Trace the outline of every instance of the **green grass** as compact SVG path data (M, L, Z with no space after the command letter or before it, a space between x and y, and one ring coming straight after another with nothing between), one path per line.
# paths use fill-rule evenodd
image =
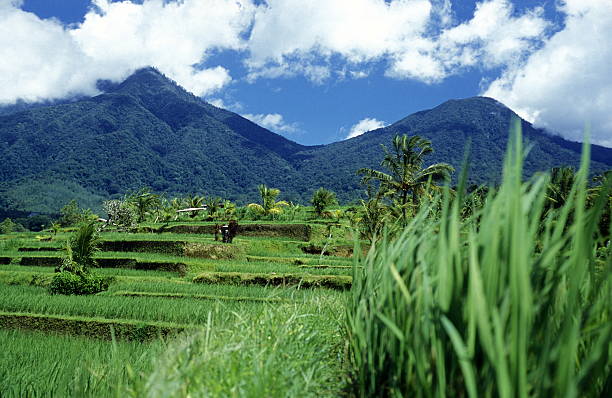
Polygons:
M135 340L144 341L171 336L182 332L198 330L198 326L176 324L165 322L146 322L139 320L113 319L63 315L55 315L21 312L10 312L0 311L0 328L11 329L43 331L47 333L71 335L110 340L114 339L121 340Z
M0 357L0 397L48 396L65 397L72 396L89 397L114 395L118 382L129 380L127 367L137 374L148 369L150 358L163 351L164 343L157 341L145 344L134 342L111 342L80 337L73 337L32 332L0 329L0 341L2 345L2 353Z
M257 317L265 310L267 303L227 301L220 300L212 301L206 301L194 299L174 300L161 297L125 297L103 294L92 296L73 296L49 295L44 288L33 286L2 286L0 293L0 310L7 312L22 312L53 315L61 315L104 318L163 322L200 325L205 324L209 313L215 314L215 319L220 322L224 322L233 317L232 312ZM321 296L299 303L307 308L317 300L332 300L333 296ZM132 291L145 291L132 285L116 286L111 292L123 290ZM216 294L220 296L230 296L233 294ZM248 294L240 294L239 297L248 297ZM286 304L273 304L282 306Z
M351 277L343 275L315 275L307 273L292 273L278 274L235 272L204 272L197 275L193 278L194 283L215 284L249 285L272 286L297 286L302 288L321 287L342 290L350 289L351 285Z
M0 361L0 376L9 382L0 384L0 396L23 396L26 392L39 394L49 391L60 396L115 396L130 397L153 396L259 396L282 397L299 395L307 397L336 396L342 393L346 385L345 370L341 358L344 345L341 327L344 298L337 291L316 294L312 291L297 291L293 289L282 289L293 294L304 294L305 303L259 303L254 306L244 302L232 310L226 307L208 313L202 318L203 332L174 339L166 345L161 342L138 345L118 342L114 344L83 339L0 330L0 342L4 348ZM226 287L216 286L226 293L263 292L275 289ZM193 308L186 300L146 298L156 304L162 300ZM150 290L168 289L169 285L151 285ZM129 300L137 306L136 299L120 298ZM190 284L189 288L206 288ZM30 296L36 296L36 292L29 291ZM57 302L53 306L66 306Z
M208 397L336 397L342 395L346 384L345 371L341 360L343 345L340 322L341 306L330 312L328 305L304 311L300 306L277 307L267 306L266 311L256 318L237 315L233 322L223 327L210 327L205 331L190 338L178 340L162 355L158 355L151 365L152 371L147 373L142 379L133 381L120 391L122 396L139 397L147 396ZM216 323L213 315L210 324Z
M609 191L589 209L585 209L588 154L588 147L570 199L557 214L542 215L548 176L541 176L528 183L521 182L522 152L518 133L505 165L503 184L473 217L465 220L460 217L460 197L451 202L446 195L438 216L434 204L424 207L397 239L384 238L361 263L365 268L355 270L353 289L347 312L347 332L353 369L353 391L357 396L492 397L594 397L609 395L612 345L612 325L610 321L611 283L609 242L603 269L594 259L599 243L596 226Z
M129 281L121 280L110 287L109 292L124 290L131 291L142 291L156 293L167 293L198 294L223 297L244 297L264 299L274 298L280 298L302 303L316 301L321 297L325 297L331 302L337 302L340 306L345 302L346 293L334 290L325 290L303 289L279 287L264 287L255 285L243 286L220 284L210 284L174 283L160 279L155 281L141 281L133 279Z
M160 298L183 299L210 300L233 301L248 301L272 303L281 302L286 302L286 300L276 297L264 297L264 298L240 296L227 296L211 295L187 293L177 293L155 292L131 291L115 291L109 294L113 296L136 297L153 297Z
M102 275L109 276L129 276L136 277L140 276L144 277L177 278L177 272L141 270L124 268L96 268L95 272ZM0 276L2 272L17 272L40 273L55 273L55 267L32 266L18 265L0 265Z
M348 268L305 268L300 265L275 262L240 262L220 261L210 265L212 270L218 272L237 272L260 273L293 273L300 274L315 273L318 275L351 275L351 266L345 266Z

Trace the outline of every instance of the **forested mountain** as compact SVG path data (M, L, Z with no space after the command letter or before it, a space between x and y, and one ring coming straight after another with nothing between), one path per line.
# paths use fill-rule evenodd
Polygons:
M513 119L518 117L514 112L494 99L483 97L475 97L467 99L450 100L432 109L415 113L387 127L368 132L355 138L299 152L294 157L294 165L306 181L319 181L330 189L339 191L341 199L348 200L343 194L348 186L357 186L354 171L360 168L377 166L384 157L380 144L390 147L393 136L397 134L419 135L430 140L435 151L429 158L429 163L445 162L455 166L457 176L463 160L466 146L469 142L471 160L469 178L471 183L495 183L499 180L509 135L509 128ZM535 128L528 122L521 120L525 144L530 150L525 163L525 175L529 176L538 171L543 171L558 166L579 166L582 144L568 141ZM590 148L592 152L592 171L597 174L612 168L612 149L594 145Z
M209 194L243 202L257 199L257 185L263 183L282 189L285 199L305 202L317 187L322 186L336 191L340 199L345 201L357 198L361 193L355 171L361 167L376 167L382 158L381 144L389 145L395 133L418 134L431 140L435 151L430 162L445 161L459 167L466 142L471 139L472 165L471 175L474 182L494 182L498 178L513 112L494 100L481 97L449 101L431 110L419 112L385 128L366 133L356 138L324 146L306 147L267 130L236 114L213 106L187 92L151 67L136 72L121 84L109 86L107 92L95 97L49 106L20 107L0 110L0 146L0 208L54 213L73 197L86 207L99 208L101 200L148 185L156 192ZM550 135L523 122L525 137L532 147L526 166L527 174L561 165L578 165L580 145ZM593 146L593 169L601 171L612 167L612 149Z

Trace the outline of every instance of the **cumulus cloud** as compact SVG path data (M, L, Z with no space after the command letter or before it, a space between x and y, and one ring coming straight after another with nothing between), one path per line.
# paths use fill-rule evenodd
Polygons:
M369 75L371 64L380 61L385 64L387 76L437 82L465 67L475 66L498 67L518 58L537 44L546 26L538 8L517 16L509 0L488 0L479 4L471 20L452 27L451 0L269 0L258 5L254 0L144 0L140 2L96 0L80 25L63 26L58 20L40 18L20 9L21 0L0 0L0 58L7 61L0 65L3 87L0 102L29 101L64 97L76 93L93 95L97 78L119 81L138 68L154 66L197 95L210 95L232 82L231 72L222 65L207 65L207 59L216 51L237 50L249 69L248 80L301 75L318 84L332 77L360 78Z
M159 0L146 0L141 3L133 3L129 1L113 2L106 0L95 0L81 25L65 27L58 20L40 18L19 8L21 2L13 0L0 0L0 67L1 103L9 103L18 100L33 101L65 97L75 93L92 94L96 92L95 85L97 79L121 80L137 69L146 66L154 66L197 95L210 94L231 82L230 72L222 66L204 66L209 55L218 50L241 50L246 45L243 36L250 25L255 7L249 0L186 0L174 2Z
M609 41L612 36L612 3L608 0L565 0L560 6L560 10L566 14L565 25L563 29L553 35L542 48L532 53L525 62L509 69L489 86L484 93L501 101L512 108L523 117L533 122L536 126L543 127L576 141L582 140L585 123L592 124L592 142L612 147L612 79L610 73L612 62L612 48Z
M352 70L359 72L356 66L382 60L388 64L387 75L398 78L411 78L430 83L440 81L465 67L478 66L494 68L514 62L539 45L548 25L544 19L540 8L531 9L518 16L509 0L491 0L478 3L473 18L453 27L450 0L394 0L390 1L370 0L313 0L306 2L299 0L269 0L266 5L258 7L254 17L254 24L249 40L250 57L247 61L252 78L303 75L310 78L309 67L318 67L318 73L312 75L315 79L328 78L337 58L353 66Z
M387 126L386 122L378 120L374 118L364 118L351 127L349 133L346 138L347 139L353 138L363 134L363 133Z
M285 121L282 115L275 113L270 114L243 114L242 116L274 132L289 133L289 134L298 132L299 128L297 123L290 123Z

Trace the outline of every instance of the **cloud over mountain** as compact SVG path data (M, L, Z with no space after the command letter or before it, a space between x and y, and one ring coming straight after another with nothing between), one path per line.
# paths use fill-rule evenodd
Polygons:
M523 117L533 122L538 126L561 133L567 138L577 141L582 140L585 124L590 123L592 131L592 142L612 147L612 76L609 69L612 64L612 47L609 42L612 35L612 1L602 0L567 0L559 7L566 14L565 27L550 38L542 48L532 53L526 62L509 69L489 86L484 95L495 97L514 109Z
M9 61L0 63L0 84L3 89L0 95L0 103L10 103L17 100L34 101L66 97L75 94L94 94L97 79L121 80L140 67L153 65L195 94L206 95L220 89L231 81L230 72L222 65L203 66L211 53L220 50L239 50L246 46L241 34L250 26L254 7L249 1L217 0L187 0L180 2L165 2L161 0L147 0L139 4L128 1L112 2L105 0L93 0L93 6L86 16L83 23L75 26L64 26L57 20L40 18L19 8L20 4L10 0L0 0L0 58Z
M190 91L202 97L221 92L234 81L303 76L317 85L339 78L350 79L363 78L375 73L394 79L408 79L431 84L441 83L450 76L476 70L490 74L493 80L483 91L520 111L524 117L573 139L580 139L584 121L592 122L594 141L612 146L612 114L608 111L612 98L612 81L608 72L612 54L608 41L612 34L612 2L608 0L560 0L558 7L564 24L557 26L547 19L542 7L516 8L511 0L485 0L477 2L472 14L459 20L454 13L451 0L190 0L94 1L82 23L67 26L54 19L44 19L22 10L22 0L0 0L0 106L21 100L29 102L95 94L97 79L120 81L142 66L154 66ZM229 53L237 62L227 63L215 55ZM287 123L276 123L268 116L269 127L291 128Z
M351 127L347 136L346 139L354 138L366 132L384 127L387 125L384 121L380 121L374 118L364 118Z

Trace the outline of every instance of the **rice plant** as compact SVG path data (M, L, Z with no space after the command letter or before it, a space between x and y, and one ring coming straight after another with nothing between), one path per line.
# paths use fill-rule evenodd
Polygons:
M397 240L383 238L360 263L364 269L354 267L353 292L347 308L346 329L349 341L354 393L359 396L470 397L595 397L609 394L612 387L610 379L612 343L612 324L610 320L611 285L609 233L602 237L597 227L602 210L609 200L610 183L601 191L591 207L586 207L589 147L585 144L581 166L564 207L545 215L543 211L549 177L545 174L523 183L521 170L524 156L520 130L517 125L506 158L503 181L497 192L488 196L482 207L466 220L461 217L461 193L452 201L448 192L442 197L441 216L434 217L433 205L423 206Z

